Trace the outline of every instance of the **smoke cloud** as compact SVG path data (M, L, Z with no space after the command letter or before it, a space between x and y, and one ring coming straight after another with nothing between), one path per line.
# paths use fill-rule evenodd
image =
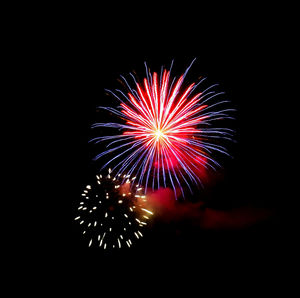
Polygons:
M169 188L163 188L165 189L160 189L147 196L148 208L153 210L158 221L171 224L172 223L180 223L207 230L221 230L242 229L251 226L268 218L273 215L274 211L267 208L262 208L249 205L240 207L237 207L225 210L220 210L206 207L205 203L200 201L195 203L189 202L180 202L176 201L173 190Z

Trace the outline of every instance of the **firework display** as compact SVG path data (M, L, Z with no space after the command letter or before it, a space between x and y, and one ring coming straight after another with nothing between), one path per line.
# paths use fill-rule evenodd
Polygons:
M125 171L130 175L134 174L138 177L137 184L145 186L145 194L149 187L153 189L170 186L174 189L175 197L179 187L180 193L184 196L183 184L192 192L191 184L202 185L201 176L198 171L200 167L215 169L221 165L213 158L215 153L229 155L226 149L219 141L224 139L232 140L232 130L215 124L220 120L231 119L230 112L234 110L227 107L228 100L218 100L223 92L218 92L214 90L217 84L209 86L203 90L196 91L205 79L200 79L197 83L185 84L185 79L194 61L179 78L172 78L171 73L173 61L169 70L162 68L160 74L150 71L146 65L146 78L140 83L134 75L130 73L131 84L122 75L121 77L128 90L106 91L119 101L120 105L116 108L110 107L98 107L116 115L120 122L96 123L92 127L100 127L113 128L119 130L121 134L97 137L92 140L97 143L106 141L107 149L96 156L95 159L99 159L107 155L112 157L101 168L110 165L117 175Z
M148 220L154 213L146 208L146 197L143 192L143 188L135 182L136 177L131 178L129 174L122 174L113 175L110 168L108 173L96 175L95 182L86 186L81 195L82 199L78 208L78 214L75 218L81 228L82 233L86 239L89 247L100 247L104 249L120 249L124 247L131 247L135 241L143 237L143 231L147 225Z

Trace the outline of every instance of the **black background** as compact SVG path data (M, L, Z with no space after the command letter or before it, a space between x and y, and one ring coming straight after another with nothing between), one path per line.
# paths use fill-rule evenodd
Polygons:
M291 236L285 220L287 205L282 171L280 167L283 158L277 136L281 133L282 126L278 124L278 106L281 102L280 91L286 56L285 49L281 47L285 35L279 23L275 22L270 11L242 8L229 14L215 9L177 12L175 16L167 9L153 15L131 11L123 14L106 7L98 11L99 15L78 9L69 11L61 26L54 31L55 44L50 43L47 57L51 65L51 81L56 87L51 104L57 110L59 119L63 124L59 126L59 133L52 135L51 149L59 151L58 165L55 174L62 179L60 195L55 199L58 205L65 207L62 217L64 225L58 226L61 238L53 237L54 249L63 263L68 260L68 267L77 276L98 274L113 279L117 274L128 280L142 279L144 273L151 285L150 271L153 280L171 276L177 280L191 281L203 277L214 280L216 274L224 278L231 272L234 282L239 278L245 281L258 276L263 280L268 276L276 276L280 266L284 265ZM210 196L209 207L221 210L227 210L250 205L271 210L273 215L248 227L234 230L205 231L182 223L167 226L158 224L149 238L130 251L114 254L95 249L88 249L73 221L82 188L94 173L96 167L91 160L96 149L88 142L93 135L90 126L99 120L96 107L102 104L113 105L112 100L105 95L104 89L116 88L119 74L126 74L134 70L142 77L144 73L144 60L152 70L159 72L162 64L168 67L174 58L174 73L181 74L196 56L197 60L190 72L191 77L205 76L213 83L218 83L237 110L235 123L237 143L232 146L233 161L224 160L225 166L224 179L218 183Z

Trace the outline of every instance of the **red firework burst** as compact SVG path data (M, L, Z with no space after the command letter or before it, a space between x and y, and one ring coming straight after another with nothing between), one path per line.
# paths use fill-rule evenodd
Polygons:
M122 78L129 89L126 96L121 90L110 91L121 103L119 109L100 107L113 112L126 122L124 123L98 123L93 126L112 127L121 129L123 133L119 135L94 138L95 141L113 140L108 146L122 141L122 144L99 154L96 158L114 152L121 151L108 162L104 166L121 157L121 161L113 167L120 172L130 168L129 172L139 174L139 183L144 183L147 187L151 178L153 188L159 188L162 181L165 186L169 180L175 191L178 185L183 193L181 185L183 181L190 188L189 181L199 184L201 180L199 173L208 166L213 167L219 164L210 156L214 150L228 155L224 147L214 142L217 138L230 139L232 131L226 128L212 128L213 121L231 117L226 114L233 109L224 109L215 111L211 108L229 101L220 101L209 105L208 103L220 93L211 90L216 84L195 94L195 90L204 79L197 83L193 83L183 88L184 81L191 64L182 76L171 82L171 70L164 69L160 76L154 71L152 75L147 68L147 75L142 84L138 83L132 74L135 84L133 89L122 75Z

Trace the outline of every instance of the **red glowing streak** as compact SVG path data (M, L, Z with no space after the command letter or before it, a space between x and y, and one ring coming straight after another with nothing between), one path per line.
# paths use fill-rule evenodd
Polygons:
M167 169L174 168L181 161L187 166L194 169L206 163L202 153L197 146L191 145L188 141L196 133L201 132L197 127L202 120L206 119L206 116L199 116L199 112L208 106L199 104L202 93L198 93L193 97L189 99L189 95L195 85L194 83L187 87L180 97L178 95L184 78L183 74L178 80L170 93L169 90L169 84L170 72L164 70L159 88L157 73L154 71L151 86L147 79L144 79L144 88L137 84L138 98L133 94L129 92L128 97L130 106L121 102L123 115L126 115L127 120L126 124L130 125L130 130L123 131L123 134L133 136L137 139L142 140L147 148L151 146L153 150L153 156L156 156L154 163L155 168L165 167ZM192 148L194 158L188 157L186 153ZM168 91L171 95L168 98Z
M220 105L229 102L224 100L212 104L207 104L222 92L217 93L212 89L216 84L209 87L198 93L194 93L197 87L204 79L183 87L183 83L187 73L195 59L194 59L183 75L176 80L171 78L170 71L165 69L159 77L156 72L152 73L147 69L147 77L138 83L134 76L135 87L131 87L124 77L122 77L129 90L126 94L116 88L116 93L106 90L120 101L120 110L109 107L100 107L113 113L127 123L96 123L93 127L105 127L118 128L123 133L111 136L101 136L93 140L98 141L111 141L107 146L107 150L97 155L95 159L114 152L115 156L104 164L102 169L109 164L117 162L113 169L118 169L117 174L126 171L130 174L134 173L137 177L137 184L144 184L146 193L148 185L159 188L162 182L166 188L171 183L176 195L179 186L180 193L184 193L181 182L189 187L192 192L190 182L203 185L201 179L206 177L206 169L211 168L215 170L215 166L220 166L211 156L212 151L228 155L226 148L222 146L219 141L223 139L231 140L233 130L223 127L214 127L215 121L227 118L232 119L227 113L234 109L220 108ZM214 110L217 105L219 109Z

